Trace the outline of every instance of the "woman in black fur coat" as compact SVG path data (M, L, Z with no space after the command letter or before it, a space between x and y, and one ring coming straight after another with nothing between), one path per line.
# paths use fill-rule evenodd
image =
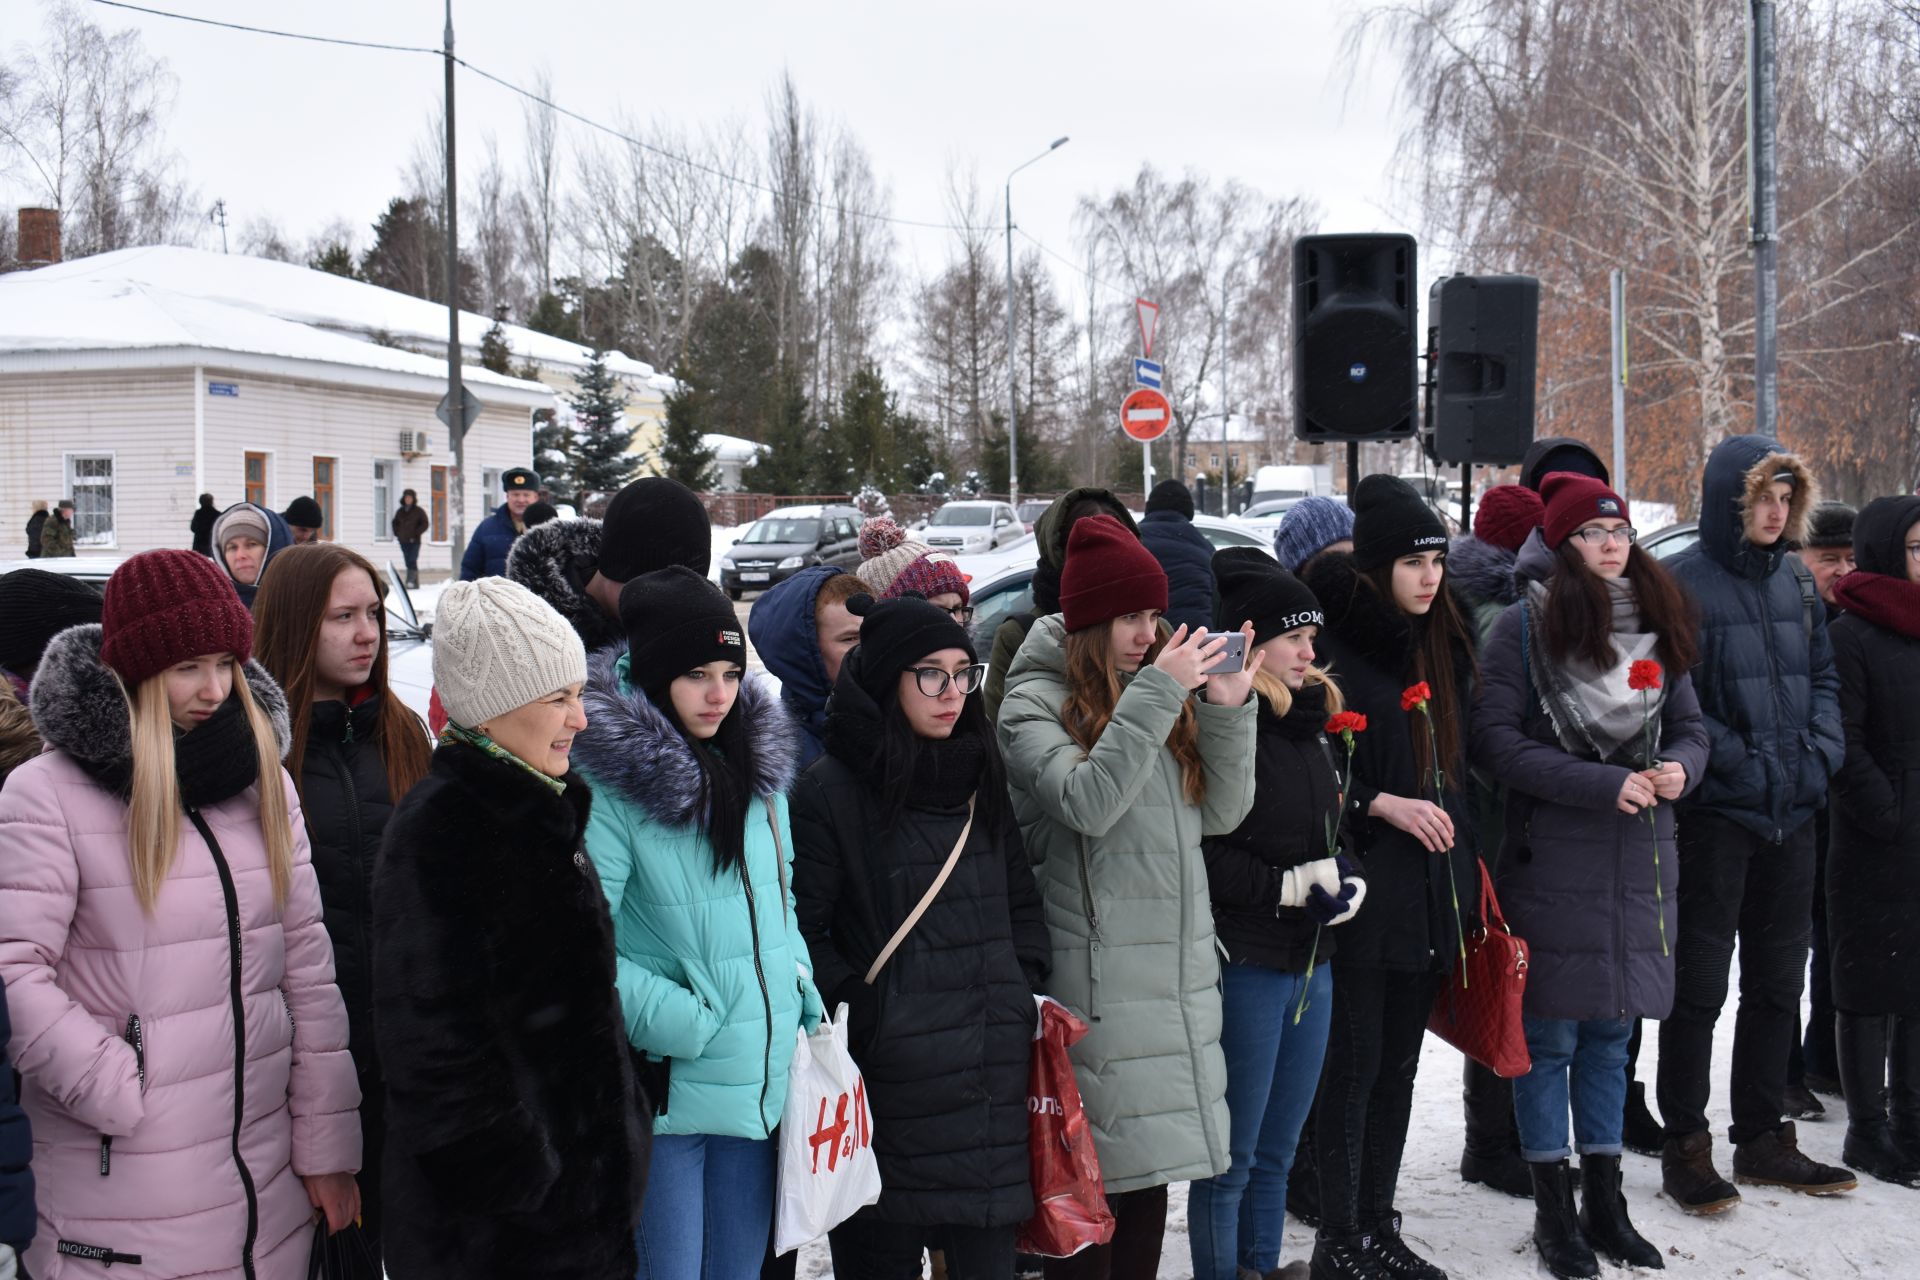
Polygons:
M450 587L438 610L434 675L451 719L426 778L409 792L387 826L374 889L374 999L377 1039L388 1087L385 1205L385 1264L392 1279L497 1277L608 1280L633 1276L639 1266L634 1241L650 1146L615 988L612 927L602 888L582 842L593 796L566 761L572 738L585 723L580 698L586 664L580 641L560 616L518 585L496 577Z

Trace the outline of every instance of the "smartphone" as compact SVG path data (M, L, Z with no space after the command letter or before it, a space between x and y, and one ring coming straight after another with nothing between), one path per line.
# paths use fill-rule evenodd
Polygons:
M1245 664L1246 636L1242 631L1219 633L1219 638L1225 638L1226 646L1215 663L1207 669L1206 674L1230 674L1242 671ZM1210 636L1209 642L1216 637Z

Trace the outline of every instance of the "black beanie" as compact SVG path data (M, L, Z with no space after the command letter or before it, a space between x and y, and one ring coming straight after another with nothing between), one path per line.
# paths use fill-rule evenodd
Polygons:
M710 523L705 507L694 493L676 481L660 477L646 477L628 484L613 497L602 519L598 571L607 580L621 584L670 566L683 566L703 577L709 570L712 553Z
M848 612L862 618L859 643L847 659L856 664L858 684L879 705L884 706L901 672L940 650L960 648L972 663L978 660L970 635L948 612L929 603L925 598L912 593L876 602L864 593L847 600Z
M1548 437L1535 440L1526 452L1521 465L1520 484L1538 493L1546 476L1555 472L1570 472L1590 477L1611 484L1609 470L1594 450L1582 441L1569 437Z
M69 575L28 568L0 575L0 666L22 677L37 666L52 637L71 626L101 623L104 604L103 594L92 586Z
M1873 499L1860 513L1853 527L1856 562L1859 570L1906 580L1908 558L1905 548L1907 531L1920 521L1920 496L1897 495Z
M325 523L323 511L317 501L311 496L301 495L293 500L281 516L289 526L307 529L322 529Z
M1816 505L1809 515L1807 536L1802 546L1811 549L1852 548L1854 527L1858 512L1850 505L1837 501L1827 501Z
M1174 511L1191 520L1195 513L1195 507L1191 494L1184 484L1176 479L1167 479L1156 484L1148 497L1145 507L1145 514L1152 514L1158 511Z
M1217 589L1214 622L1215 631L1237 630L1243 622L1252 621L1255 645L1303 626L1324 626L1324 613L1315 595L1271 556L1254 547L1231 547L1216 552L1211 561Z
M1373 474L1363 478L1353 496L1355 563L1363 571L1374 569L1405 556L1447 548L1448 540L1444 523L1439 515L1410 484L1390 474Z
M673 566L637 576L626 584L619 596L619 618L629 640L629 676L631 684L644 691L659 689L677 677L713 661L730 661L745 666L747 653L743 630L730 600L706 578L684 566Z

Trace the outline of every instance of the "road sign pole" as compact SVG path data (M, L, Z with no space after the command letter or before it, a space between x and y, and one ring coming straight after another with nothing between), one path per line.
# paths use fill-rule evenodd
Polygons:
M444 42L445 98L445 196L444 205L447 306L449 334L447 351L450 415L465 407L459 306L455 106L455 66L451 0L446 0ZM465 420L449 422L453 465L451 569L457 574L464 552L466 537L464 466Z
M1150 495L1154 484L1154 475L1151 454L1151 443L1142 441L1143 457L1143 495Z

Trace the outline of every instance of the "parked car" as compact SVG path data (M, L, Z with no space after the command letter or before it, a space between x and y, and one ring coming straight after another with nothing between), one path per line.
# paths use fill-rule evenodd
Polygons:
M827 505L778 508L753 523L719 560L719 583L733 601L741 600L743 592L765 590L804 568L824 563L850 569L859 563L858 532L862 517L854 506Z
M1051 504L1051 500L1030 500L1021 502L1016 509L1016 514L1023 527L1028 533L1032 533L1035 523Z
M1027 530L1016 516L1013 507L1006 502L971 500L947 503L934 513L923 532L924 540L929 547L956 555L978 553L997 549L1026 536Z
M1639 546L1657 559L1667 559L1692 546L1698 541L1699 536L1697 522L1684 522L1666 527L1641 539Z

